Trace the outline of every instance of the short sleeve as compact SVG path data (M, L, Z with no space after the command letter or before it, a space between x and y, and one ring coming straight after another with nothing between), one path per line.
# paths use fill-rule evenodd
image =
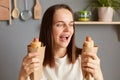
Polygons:
M47 79L43 74L42 79L39 80L47 80ZM27 80L30 80L30 77L28 76Z

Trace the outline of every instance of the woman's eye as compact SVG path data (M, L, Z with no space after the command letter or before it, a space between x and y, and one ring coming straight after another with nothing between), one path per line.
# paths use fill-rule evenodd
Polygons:
M75 25L73 24L69 24L70 27L73 27Z
M65 25L63 24L56 24L57 27L61 27Z

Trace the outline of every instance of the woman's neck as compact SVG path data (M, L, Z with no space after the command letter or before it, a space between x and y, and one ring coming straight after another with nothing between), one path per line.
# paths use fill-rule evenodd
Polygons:
M67 51L66 50L68 49L64 48L54 48L53 51L55 57L60 58L64 57L65 56Z

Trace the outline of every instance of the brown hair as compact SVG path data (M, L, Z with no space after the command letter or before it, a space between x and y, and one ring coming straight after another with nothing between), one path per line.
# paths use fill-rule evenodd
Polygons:
M52 32L53 18L55 11L62 8L69 10L73 15L73 11L72 10L68 5L64 4L57 4L55 5L54 5L48 8L44 14L43 17L41 24L40 34L39 39L42 43L43 41L43 43L46 47L44 60L43 65L43 66L50 65L48 66L53 67L55 66L55 62L54 55L52 52L52 47L53 49L52 42ZM77 51L78 53L78 48L75 47L75 35L74 33L69 44L67 48L67 51L68 59L70 63L74 63L76 60L78 56L79 55L75 52ZM74 26L74 30L75 32L75 28ZM80 51L79 53L81 53Z

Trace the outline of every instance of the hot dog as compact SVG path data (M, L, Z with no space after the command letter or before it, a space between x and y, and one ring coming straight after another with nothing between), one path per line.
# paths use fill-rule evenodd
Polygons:
M28 45L28 53L31 54L29 53L34 53L34 52L38 53L39 57L41 61L40 60L41 64L40 62L40 66L39 70L33 72L30 76L32 80L40 80L42 77L43 64L42 66L43 62L45 49L45 46L42 45L42 41L41 43L38 38L34 38L32 42Z
M94 42L90 36L87 36L86 39L83 44L83 52L94 52L92 51L94 47ZM84 72L83 70L83 80L93 80L93 78L90 73ZM87 58L89 58L88 56Z

